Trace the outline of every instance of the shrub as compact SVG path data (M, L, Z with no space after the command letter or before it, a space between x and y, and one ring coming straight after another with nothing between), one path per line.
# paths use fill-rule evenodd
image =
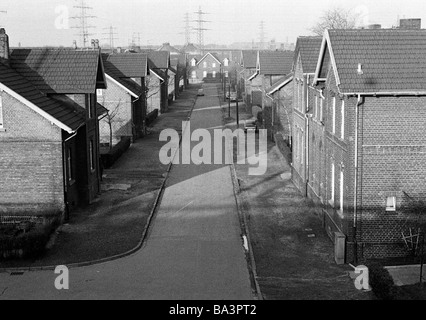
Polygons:
M383 300L395 300L396 296L396 288L392 277L389 273L387 269L384 268L381 264L377 263L372 263L367 266L369 270L369 282L373 292L378 299Z
M60 214L53 217L46 217L42 223L32 222L30 223L26 222L27 226L25 228L25 232L21 227L21 225L6 225L1 226L2 233L0 235L0 260L4 259L19 258L34 258L38 257L44 253L47 244L52 234L59 225L61 220L61 216Z

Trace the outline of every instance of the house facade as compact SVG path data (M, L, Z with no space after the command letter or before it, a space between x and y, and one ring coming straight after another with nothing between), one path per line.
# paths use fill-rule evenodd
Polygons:
M203 57L193 56L189 61L189 77L191 83L214 82L218 83L222 82L222 63L217 56L211 53L206 53Z
M296 44L293 67L294 76L293 89L293 108L292 113L293 121L292 136L293 156L292 175L294 183L302 193L306 195L308 185L309 177L309 165L308 160L309 150L318 156L322 158L321 149L315 149L315 146L322 146L323 142L316 140L314 145L310 144L308 138L309 134L313 132L321 132L322 127L318 119L318 111L324 102L319 92L312 87L314 77L318 60L319 53L322 41L322 37L299 37ZM317 181L317 175L315 175L313 180Z
M295 169L300 177L303 173L308 179L307 195L314 200L327 232L332 239L343 237L346 241L345 250L342 254L346 262L356 262L374 259L407 257L413 252L402 236L412 233L416 235L419 228L424 228L425 221L415 208L425 200L426 168L426 137L423 132L426 125L426 92L423 86L426 68L426 30L404 30L383 29L379 30L326 30L322 43L313 82L311 87L316 93L311 95L309 116L316 125L304 132L308 146L298 143L293 162L299 161L306 171Z
M268 91L267 96L271 101L271 106L272 110L271 115L272 131L273 139L278 143L282 142L291 148L292 142L293 115L292 111L293 105L293 74L289 74L276 82Z
M240 63L241 68L240 77L240 86L242 93L242 97L244 101L247 108L251 110L251 103L252 99L251 98L252 94L251 83L249 79L256 72L257 68L257 64L258 52L251 50L242 50L241 54Z
M152 85L157 85L159 79L160 91L160 99L161 103L160 112L163 113L167 112L168 108L169 96L169 82L171 74L169 74L170 64L170 52L166 51L152 51L148 53L148 64L150 69L154 74L157 78L151 78L150 81L152 80ZM155 86L152 90L156 90Z
M104 117L100 123L100 139L101 145L110 148L117 144L123 137L128 137L133 141L143 136L145 128L145 119L147 115L145 93L145 81L148 74L148 62L146 54L136 54L124 53L122 54L102 55L105 71L108 89L104 90L97 90L97 96L98 102L108 110L108 114Z
M64 49L16 49L10 52L6 32L1 28L0 71L1 102L0 155L1 186L0 191L0 212L7 215L35 215L66 214L74 208L91 203L100 191L100 181L98 107L96 100L96 89L106 89L106 84L102 61L98 49L83 51ZM70 72L64 73L64 68Z
M259 106L262 110L262 124L264 128L268 130L268 137L273 138L272 133L273 120L272 107L272 100L267 96L268 90L283 77L289 75L291 72L293 60L293 51L259 51L257 59L257 67L255 72L249 79L251 83L250 87L251 93L251 106Z

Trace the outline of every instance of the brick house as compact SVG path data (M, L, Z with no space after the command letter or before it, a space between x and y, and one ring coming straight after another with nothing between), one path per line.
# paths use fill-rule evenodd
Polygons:
M343 236L346 241L346 252L341 253L346 260L355 262L372 259L406 257L410 254L402 238L402 234L407 234L410 227L416 234L418 226L425 222L423 216L419 216L413 208L425 199L426 175L426 136L423 131L426 126L426 90L424 85L426 74L426 30L410 30L381 29L377 30L330 30L325 32L321 47L313 82L316 93L309 108L309 117L323 129L308 132L308 144L313 147L306 157L308 161L308 195L315 201L327 231L333 240L336 235Z
M293 150L292 173L293 181L302 193L306 195L308 185L308 181L316 181L317 175L314 175L312 180L308 180L309 168L307 160L308 150L320 157L320 151L314 151L314 145L308 143L307 138L308 129L312 132L316 132L317 136L322 131L322 127L320 123L312 120L309 116L313 107L312 102L313 98L316 94L316 90L311 87L314 77L318 61L319 52L321 47L322 37L298 37L296 45L293 67L294 76L293 89L293 109L292 113L293 119L293 145ZM319 96L316 101L316 104L323 103ZM312 163L313 166L318 164Z
M169 80L171 76L175 77L170 72L170 53L167 51L149 51L148 54L149 68L153 73L154 77L150 78L152 79L155 85L160 85L160 104L161 102L160 112L163 113L167 112L168 108L169 92ZM156 86L154 90L157 90Z
M271 99L267 97L268 90L278 81L283 77L291 73L294 53L293 51L258 51L257 66L255 73L249 77L251 84L251 106L259 106L262 110L262 119L263 127L268 130L268 136L271 137L272 129L272 103Z
M241 68L240 77L241 88L243 99L245 103L247 108L251 108L251 83L248 79L255 73L257 69L257 63L258 51L248 50L242 50L241 54L240 63Z
M268 91L267 96L272 101L272 134L275 141L284 143L291 148L292 139L293 115L292 111L293 105L293 75L292 73L279 79Z
M107 88L99 49L81 51L65 49L16 49L10 52L6 32L1 28L0 33L0 170L0 214L11 215L31 215L64 214L76 207L91 203L100 191L99 144L98 138L99 134L98 118L99 106L96 102L96 90Z
M194 56L190 59L189 70L189 77L192 83L211 82L222 82L222 63L218 57L215 54L207 52L203 57L199 58L199 56Z
M108 89L97 91L98 97L98 102L102 105L109 111L109 115L103 118L100 124L100 140L101 144L110 146L110 138L112 138L112 146L116 145L123 137L129 137L133 141L143 136L145 127L146 110L145 87L145 80L148 74L148 62L146 54L136 54L125 53L121 54L102 54Z

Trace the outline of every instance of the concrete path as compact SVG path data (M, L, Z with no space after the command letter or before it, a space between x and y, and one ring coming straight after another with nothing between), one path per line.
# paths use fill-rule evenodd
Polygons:
M240 233L236 204L229 166L211 165L174 165L161 204L152 226L145 246L137 253L127 258L99 265L70 270L70 290L57 291L54 285L57 275L50 271L42 272L29 272L19 275L0 274L0 299L166 299L188 300L195 299L209 300L214 299L253 299L252 289ZM216 86L210 85L205 87L206 96L198 98L191 121L191 129L220 127L222 118Z

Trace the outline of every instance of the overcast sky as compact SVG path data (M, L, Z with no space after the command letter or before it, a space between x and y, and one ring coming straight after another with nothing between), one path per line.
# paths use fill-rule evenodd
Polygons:
M94 9L88 13L97 16L89 23L97 28L89 30L95 34L89 38L106 38L108 30L104 29L112 25L116 28L116 45L126 46L135 34L139 32L141 45L160 45L165 42L169 42L173 45L183 44L185 40L184 29L185 25L184 20L185 13L189 13L191 21L197 19L196 11L200 8L208 14L202 17L211 22L204 24L209 30L205 32L205 43L228 44L235 42L243 42L259 41L260 22L265 21L265 40L274 39L278 42L294 42L298 36L310 34L309 29L318 19L324 10L335 7L341 7L361 13L363 22L368 24L379 23L384 27L396 26L397 18L422 18L422 27L426 27L426 0L420 0L291 0L131 0L86 0L86 4ZM71 28L77 24L76 20L70 19L68 30L64 18L68 10L69 17L80 13L74 6L79 5L82 0L1 0L0 9L8 12L0 14L0 25L6 28L12 46L31 46L58 45L71 46L74 39L80 41L76 34L78 30ZM191 34L191 42L196 43L196 34ZM192 21L192 26L196 28L196 23Z

